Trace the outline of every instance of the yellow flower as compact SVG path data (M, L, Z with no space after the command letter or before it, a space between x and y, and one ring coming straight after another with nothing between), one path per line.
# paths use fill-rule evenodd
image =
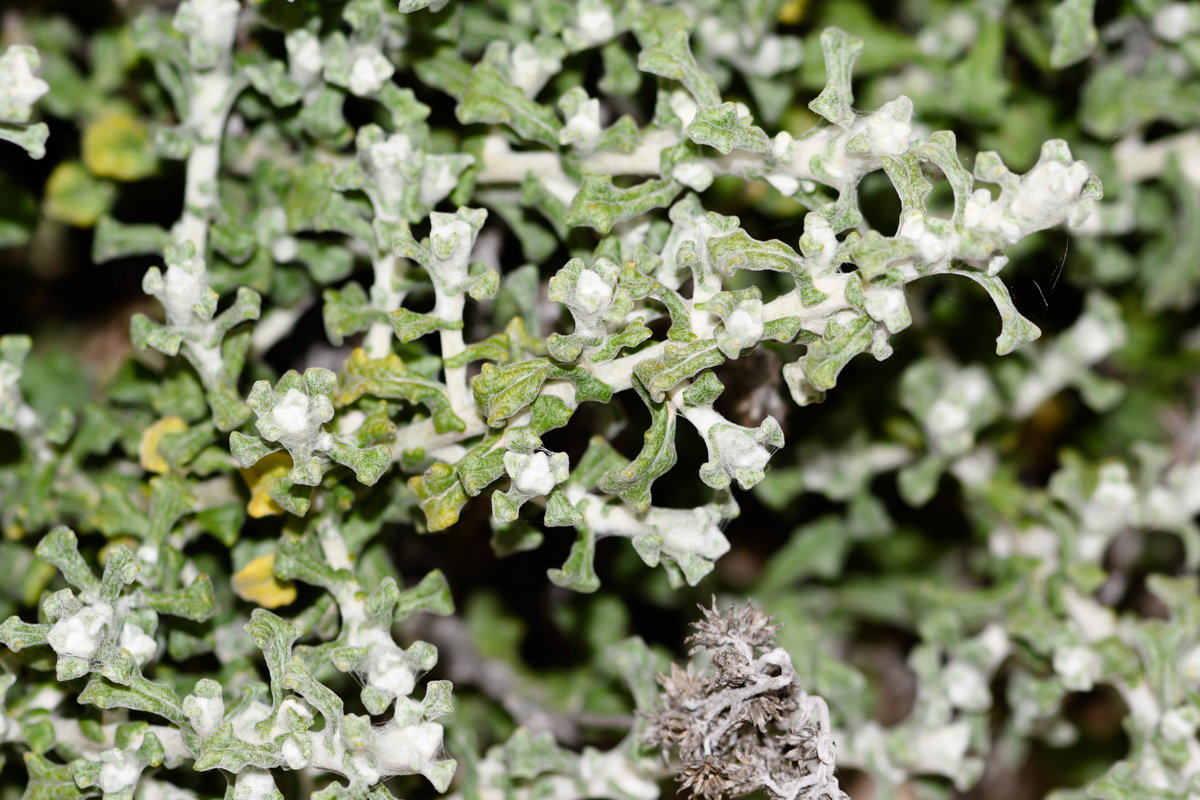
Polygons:
M187 424L182 418L175 416L166 416L144 430L139 445L139 464L148 471L160 474L165 474L170 471L170 466L159 452L158 448L162 435L170 433L181 433L187 431Z
M241 469L241 473L252 495L247 507L248 514L253 518L260 518L271 515L279 515L285 512L268 493L274 482L288 474L293 465L291 457L285 452L278 452L266 456L250 468Z
M290 581L280 581L273 575L274 552L270 552L252 560L241 570L232 576L232 587L235 593L244 600L256 603L263 608L272 609L291 604L296 598L297 594L294 584Z

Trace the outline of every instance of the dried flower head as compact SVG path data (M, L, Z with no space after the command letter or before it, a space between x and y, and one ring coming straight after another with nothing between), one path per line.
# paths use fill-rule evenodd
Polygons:
M644 742L661 747L668 761L673 749L681 764L676 778L694 799L715 800L763 790L778 800L840 800L846 797L837 784L828 709L823 699L805 693L787 652L774 646L779 625L770 625L772 618L751 604L719 610L714 597L711 610L700 606L705 619L692 624L697 631L687 640L694 645L689 656L703 649L711 650L711 675L698 674L692 662L684 669L673 663L670 674L659 676L662 704L651 714Z

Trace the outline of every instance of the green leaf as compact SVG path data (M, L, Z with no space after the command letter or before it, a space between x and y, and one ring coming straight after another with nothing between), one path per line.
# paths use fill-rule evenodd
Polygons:
M562 367L547 359L537 359L501 367L484 363L479 375L471 380L476 403L485 416L490 426L496 427L536 399L544 382L550 379L566 379L574 384L577 403L591 400L608 403L613 389L594 377L588 370L578 367Z
M279 451L284 448L268 443L259 437L247 436L235 431L230 434L229 444L231 454L242 468L249 468L268 455Z
M324 291L323 319L326 335L332 345L340 346L347 336L366 330L374 323L388 321L387 313L374 307L361 285L355 282L349 282L339 290L330 288Z
M881 157L885 171L901 199L901 220L907 219L909 215L918 214L924 216L926 209L926 200L933 187L923 175L917 153L910 152L897 156L885 155Z
M358 481L367 486L373 486L391 466L391 449L385 445L376 445L372 447L364 448L333 440L325 451L334 461L353 470Z
M422 703L424 719L430 721L454 713L452 698L452 684L448 681L441 680L429 682L426 687L426 693Z
M810 109L834 124L845 128L855 120L856 114L853 108L852 70L855 62L863 51L864 43L861 39L851 36L838 28L825 28L820 37L826 68L826 85L821 94L808 105Z
M691 52L688 42L688 33L681 28L677 28L650 47L643 49L638 58L637 67L641 71L682 82L700 106L718 106L721 101L716 82L698 66Z
M971 174L963 165L958 156L955 134L951 131L936 131L917 149L921 158L931 162L941 169L943 174L951 185L955 199L953 222L957 228L963 224L966 205L971 195L974 180Z
M49 136L49 128L46 123L40 122L30 125L15 124L0 122L0 141L8 141L24 149L32 159L42 159L45 154L45 143Z
M287 675L287 666L291 658L293 644L302 632L291 622L282 618L263 608L257 608L252 612L250 621L245 625L245 630L263 653L270 676L270 680L273 708L278 709L285 696L285 687L284 682ZM291 573L303 579L303 575ZM276 574L280 574L277 565ZM290 576L286 572L283 577Z
M626 96L633 95L640 86L641 80L636 63L620 43L613 40L600 49L605 72L598 82L598 88L609 95Z
M400 592L394 611L394 622L399 623L418 613L429 613L441 616L448 616L454 614L454 605L449 586L441 570L436 569L431 571L415 586Z
M729 102L715 107L703 106L698 109L693 120L686 129L686 133L695 143L711 146L726 155L736 149L765 155L771 145L767 135L761 128L739 119L736 103Z
M755 586L755 592L773 593L784 589L810 576L826 579L833 579L839 576L851 542L851 536L846 532L843 520L835 515L827 515L794 531L787 544L772 557Z
M567 560L560 569L549 569L547 574L552 583L558 586L571 589L583 593L592 593L600 588L600 582L594 570L593 563L595 552L594 534L587 525L579 525L576 541L572 546Z
M443 530L458 521L459 513L469 498L454 467L444 464L435 464L421 476L415 476L409 479L408 486L416 497L426 517L428 530L432 532Z
M892 265L910 260L919 256L919 251L913 242L905 238L884 237L877 230L871 230L845 250L846 255L858 266L864 280L869 282L885 274Z
M633 696L636 708L640 714L650 715L658 700L659 685L654 676L661 674L664 668L664 659L648 647L640 637L634 636L605 647L604 654L606 660L613 665Z
M449 368L457 368L466 366L471 362L483 360L503 364L507 362L511 356L510 347L510 336L506 333L498 333L480 341L467 345L460 354L443 360L444 365Z
M1036 339L1041 335L1040 329L1018 312L1003 281L997 276L990 276L984 273L968 269L950 269L948 273L961 275L974 281L980 285L988 292L1000 313L1002 324L1001 332L997 339L997 355L1007 355L1023 345Z
M1060 69L1078 63L1090 55L1098 42L1099 34L1093 22L1095 7L1095 0L1061 0L1051 11L1051 21L1054 31L1054 42L1050 57L1050 63L1053 68Z
M236 774L247 766L269 769L279 766L282 761L281 746L274 743L253 744L238 738L234 732L232 723L226 723L203 741L203 747L193 766L195 771L204 771L216 768L220 768Z
M455 98L461 99L466 92L468 84L473 78L472 66L459 55L454 46L441 46L431 57L418 59L413 62L413 68L421 82L435 89L439 89Z
M134 255L162 255L170 241L169 233L160 226L149 224L128 225L117 221L110 216L104 215L98 219L95 229L92 250L92 260L98 264L116 259Z
M649 180L627 189L621 189L614 186L610 175L584 175L579 192L575 195L564 219L566 225L574 227L586 225L607 234L617 222L635 217L653 209L667 207L683 187L675 180Z
M51 625L45 624L32 624L24 622L19 617L13 616L0 625L0 641L11 650L16 652L28 647L46 644Z
M539 359L500 367L484 363L479 375L472 379L472 387L476 403L484 414L490 426L497 426L536 399L543 384L555 369L555 365L547 359Z
M724 390L724 386L712 371L702 373L683 393L684 402L692 406L711 406L716 399Z
M809 345L806 353L799 361L784 368L784 373L794 398L802 404L823 398L824 392L836 385L837 377L850 359L867 349L871 345L875 326L873 320L863 315L829 335Z
M475 65L462 97L456 107L456 117L460 123L467 124L482 122L506 124L524 139L536 141L554 147L558 146L561 124L552 110L526 98L522 91L506 82L494 66L486 61Z
M70 765L62 765L49 761L39 754L27 752L24 757L28 778L21 800L80 800L89 795L98 793L94 789L90 791L81 791L77 785Z
M78 541L74 532L65 526L60 526L55 528L40 541L34 553L39 558L57 567L70 584L76 587L87 597L99 597L101 584L78 551Z
M827 294L816 289L806 259L780 240L759 241L750 236L741 227L730 232L708 237L704 245L715 270L724 276L731 276L739 270L787 272L795 280L803 306L807 307L819 304L828 298Z
M356 349L346 363L346 379L341 390L335 398L339 406L349 405L365 394L386 399L403 399L410 403L420 403L426 406L433 416L436 432L465 431L466 423L453 412L444 385L407 368L399 357L393 354L381 359L370 359L362 349Z
M151 682L135 672L128 686L119 686L95 675L78 698L78 703L90 703L102 709L122 708L156 714L187 730L190 726L182 709L182 701L170 686Z
M287 533L280 537L275 554L274 573L277 578L285 580L297 579L333 591L338 585L341 573L328 564L319 543L310 531L302 535Z
M181 517L192 510L196 502L196 497L191 493L188 481L180 476L172 475L162 475L150 479L151 497L147 542L156 546L163 543Z
M505 744L500 746L502 762L509 777L521 780L531 780L545 773L564 773L572 770L577 756L569 751L558 747L550 731L533 735L525 727L519 727Z
M561 488L556 487L547 498L547 509L542 523L548 527L566 527L583 525L584 519L582 514L573 506Z
M638 379L634 381L634 387L649 409L651 416L651 425L644 435L644 443L641 451L634 461L626 466L612 469L604 473L598 482L599 489L604 492L617 495L636 511L643 512L649 509L651 502L650 489L653 481L671 469L676 462L675 440L676 412L670 402L654 401Z
M449 321L440 319L429 314L421 314L402 308L390 313L390 321L396 335L402 343L408 343L437 330L461 330L463 326L462 320Z
M215 612L215 604L211 579L206 575L202 574L197 576L189 587L171 592L145 592L146 605L158 612L183 617L198 622L202 622L212 617Z
M725 358L714 339L696 341L683 345L667 344L661 357L641 360L634 368L634 372L655 403L662 403L665 393L682 381L692 377L701 371L724 363Z
M544 540L542 532L523 520L517 520L507 523L501 523L492 518L492 535L489 544L497 558L504 558L517 553L531 551L541 546Z

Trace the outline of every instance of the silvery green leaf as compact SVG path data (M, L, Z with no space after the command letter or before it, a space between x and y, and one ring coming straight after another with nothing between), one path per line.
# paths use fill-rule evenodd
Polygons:
M194 132L185 126L175 126L161 125L154 128L154 147L156 155L160 158L168 160L184 160L190 155L194 140Z
M1093 22L1095 7L1095 0L1061 0L1051 11L1051 20L1054 30L1054 42L1050 57L1050 65L1056 69L1061 69L1081 61L1091 54L1099 39L1099 34Z
M846 255L858 266L864 280L868 282L883 275L894 265L909 261L919 255L919 250L911 241L900 237L883 237L878 231L872 230L846 249Z
M976 282L988 292L1000 313L1002 326L1000 334L997 338L997 346L996 351L998 355L1007 355L1023 345L1036 339L1041 335L1040 329L1018 312L1003 281L997 276L991 276L972 270L953 270L949 273L962 275Z
M667 207L683 187L674 180L648 180L635 186L625 189L614 187L611 175L584 175L580 190L575 196L563 220L566 225L575 227L586 225L607 234L617 222L638 216L655 208Z
M201 574L187 588L168 592L148 592L144 594L146 605L158 612L187 618L197 622L202 622L213 616L215 609L212 583L208 576Z
M656 403L662 402L666 393L682 381L692 377L702 370L709 369L724 363L725 358L714 340L700 340L686 344L667 344L661 356L642 360L635 366L634 371L641 383L649 393L650 398Z
M476 403L491 426L496 427L536 399L545 381L551 379L565 379L574 384L577 402L592 400L607 402L613 390L586 370L578 367L561 367L546 359L536 359L500 367L486 363L482 365L480 374L471 380L471 384Z
M39 543L35 551L38 558L52 564L60 570L68 582L79 589L84 596L91 598L99 598L101 584L78 551L78 541L74 531L64 526L59 526L46 535Z
M822 33L820 39L826 66L826 86L818 97L809 103L809 108L832 123L846 128L856 119L856 113L853 108L852 70L855 62L863 51L864 45L863 41L837 28L827 28Z
M801 406L814 402L822 402L826 391L836 385L837 376L851 358L870 347L875 326L869 317L863 316L844 326L831 326L833 330L827 330L825 337L809 345L806 354L798 361L784 366L784 375L794 401Z
M148 681L139 674L134 674L128 687L116 685L103 678L94 675L78 698L79 703L89 703L102 709L123 708L150 713L163 717L176 725L186 729L190 727L182 708L182 701L171 687Z
M182 333L173 333L166 327L151 320L143 314L137 313L131 319L131 328L130 335L133 345L140 350L150 347L172 357L178 353L184 337Z
M99 219L95 228L92 253L93 262L100 263L132 255L161 255L170 241L168 232L156 225L127 225L117 221L110 216L104 215Z
M30 125L13 124L0 121L0 140L10 142L24 149L32 158L41 160L45 154L45 143L49 136L49 128L46 123L40 122Z
M436 50L432 57L418 60L413 65L418 78L425 84L433 88L440 89L456 99L462 99L473 76L472 65L461 57L454 46L443 46Z
M897 476L897 486L903 499L912 507L919 508L925 505L936 494L939 481L946 468L946 458L936 454L930 454L920 461L902 468Z
M220 768L230 772L237 773L250 766L265 770L279 766L282 761L281 747L272 742L254 744L238 738L231 723L226 723L214 733L204 739L203 747L194 764L193 769L203 771Z
M772 559L756 584L756 591L767 593L777 592L810 576L826 579L836 578L840 573L851 542L851 537L845 532L843 519L834 515L827 515L793 531L788 542Z
M636 511L643 512L650 508L651 500L650 490L653 481L671 469L676 462L675 435L677 416L671 404L660 399L655 401L648 389L643 389L640 380L634 382L634 387L651 413L651 425L644 435L643 447L638 456L626 466L610 469L601 476L598 482L599 489L604 492L617 495Z
M346 364L346 379L336 397L339 406L349 405L364 395L368 395L388 399L403 399L413 404L420 403L426 406L433 416L436 432L441 433L465 430L465 423L452 411L444 385L423 376L406 367L399 357L391 355L383 359L370 360L362 349L354 350Z
M445 464L435 464L422 475L410 478L408 484L425 514L428 528L431 532L443 530L458 521L458 514L469 499L455 468Z
M328 564L318 541L312 532L307 532L301 535L286 534L280 538L275 551L274 575L278 578L285 580L297 579L332 591L345 575ZM269 620L273 626L277 624L274 620Z
M546 573L553 584L583 593L593 593L600 588L600 582L594 571L593 562L595 551L595 543L593 533L584 523L576 526L578 531L576 540L572 546L566 561L560 569L551 569Z
M48 760L39 754L30 752L26 755L25 760L28 780L22 800L79 800L96 792L82 791L76 784L71 766L59 764Z
M231 452L237 462L245 469L251 467L268 454L276 452L283 448L270 446L259 437L250 437L235 431L230 434L229 444Z
M913 214L924 216L926 212L926 200L933 187L923 175L917 153L911 152L896 156L885 155L881 157L885 171L900 197L901 203L901 220Z
M0 642L4 643L6 647L15 652L19 651L26 647L37 646L48 642L48 636L51 626L46 624L32 624L24 622L19 617L13 616L0 625Z
M690 124L686 127L686 133L695 143L711 146L726 155L735 149L762 154L768 151L770 142L765 132L760 128L750 123L748 118L743 122L736 103L729 102L716 106L701 106Z
M373 486L392 464L390 448L385 445L377 445L366 449L338 441L332 441L325 451L332 460L353 470L358 481L364 485Z
M252 613L250 621L245 626L246 632L263 653L270 676L270 683L273 707L277 709L284 699L284 680L287 674L287 665L291 658L292 645L300 635L299 629L291 622L261 608L256 608ZM307 581L307 573L299 567L282 571L277 568L276 574L297 577Z
M636 63L622 46L617 42L610 42L600 49L605 73L598 83L600 90L610 95L629 96L634 94L640 86L641 80Z
M302 87L289 77L287 68L282 62L273 60L262 63L250 65L243 68L243 72L256 90L268 97L273 105L282 108L292 105L300 100L303 92Z
M425 575L417 585L400 592L394 612L394 622L399 623L418 613L429 613L441 616L447 616L454 613L454 605L448 584L441 571L435 569Z
M709 235L703 244L715 270L722 275L731 276L738 270L787 272L794 279L803 305L808 306L816 305L827 299L828 295L816 289L808 259L796 253L794 249L779 240L759 241L751 237L742 229L735 226L733 230Z
M528 99L522 91L506 82L494 66L482 61L472 71L461 100L456 107L456 118L463 124L482 122L507 124L523 138L554 146L558 144L561 125L553 111Z
M487 364L482 365L481 373L471 381L477 406L484 412L489 425L496 426L532 402L538 395L542 385L556 367L546 358L500 367Z
M340 290L329 288L324 291L323 319L327 337L333 345L341 345L345 337L368 329L372 324L387 319L386 313L374 307L359 283L349 282Z
M965 208L973 187L974 181L973 177L962 164L957 153L957 144L955 134L951 131L936 131L917 148L920 157L936 165L951 185L954 193L954 212L953 221L956 227L963 224Z
M533 779L544 773L569 770L576 757L574 754L557 746L551 733L545 732L534 735L523 727L517 729L506 743L500 747L502 763L505 765L507 774L514 778L528 780Z
M641 71L682 82L701 106L716 106L720 104L720 94L714 80L698 66L690 50L687 31L677 28L650 47L643 49L638 58L637 67Z
M179 476L167 474L154 477L150 480L151 498L149 513L149 526L147 534L147 542L156 545L161 545L182 516L193 510L197 498L191 493L189 481Z

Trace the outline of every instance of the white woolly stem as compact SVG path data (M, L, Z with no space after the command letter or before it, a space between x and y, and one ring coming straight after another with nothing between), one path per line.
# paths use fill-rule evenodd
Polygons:
M389 252L373 259L374 282L371 292L372 300L378 309L388 314L400 308L406 293L395 288L397 269L402 266L402 261ZM363 347L370 359L383 359L391 353L394 333L389 321L373 322L364 337Z
M175 237L180 243L191 241L202 258L206 252L210 214L217 201L217 179L220 163L220 143L229 109L236 93L234 81L229 73L227 61L222 59L222 64L210 72L194 74L188 122L195 136L188 159L184 203L184 212L175 230Z

